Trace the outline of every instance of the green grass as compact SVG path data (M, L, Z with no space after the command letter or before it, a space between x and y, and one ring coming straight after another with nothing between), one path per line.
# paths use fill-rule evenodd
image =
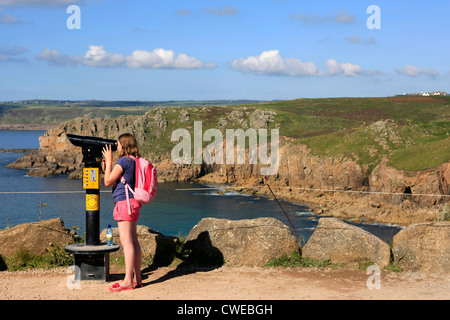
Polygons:
M273 259L266 264L265 267L282 267L287 268L310 267L321 267L319 268L328 267L336 267L339 265L332 264L330 260L315 260L301 257L298 252L295 252L290 255L291 256L285 255L279 258Z
M280 134L296 139L295 143L307 144L312 150L313 154L321 156L346 157L355 160L362 165L367 165L368 173L379 164L382 158L386 155L391 160L389 164L399 169L416 171L437 166L442 163L450 160L448 139L450 132L450 97L425 98L421 97L392 97L390 98L347 98L325 99L303 99L260 105L277 112L276 122L280 124ZM379 121L385 122L385 128L379 131L375 130ZM427 156L423 153L432 153Z
M279 258L273 259L266 264L265 267L297 268L306 268L310 267L315 268L344 268L347 264L337 264L333 263L329 260L317 260L306 258L301 257L298 252L295 252L290 255L291 256L285 255ZM373 261L366 260L362 260L357 262L358 269L365 272L369 266L374 265ZM396 272L403 272L402 268L396 266L391 260L390 264L384 267L383 270L387 271Z
M99 101L95 100L79 101L33 100L27 101L0 103L0 123L15 124L57 124L85 115L91 118L113 118L122 115L142 115L154 108L162 106L165 107L194 107L228 105L243 104L253 102L245 100L221 100L199 101Z
M405 170L412 171L423 170L433 168L449 160L450 158L450 137L445 139L439 140L416 146L397 150L392 153L388 163L395 168Z
M50 248L44 255L36 255L20 246L11 257L3 258L0 255L0 271L5 270L13 271L33 269L33 268L48 269L63 266L68 266L73 265L73 255L67 252L62 248L59 247L53 243L51 250Z

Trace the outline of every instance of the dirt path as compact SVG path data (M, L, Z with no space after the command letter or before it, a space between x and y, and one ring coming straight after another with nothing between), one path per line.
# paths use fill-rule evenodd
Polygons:
M123 299L178 300L247 300L336 299L364 300L369 299L382 299L395 300L399 299L450 300L450 275L423 274L404 272L399 273L383 272L380 277L380 289L369 290L367 286L368 275L359 270L302 268L296 269L236 267L223 267L209 271L183 272L170 268L161 268L144 274L144 288L110 294L108 287L114 282L84 281L76 289L76 284L70 282L71 274L65 269L23 271L19 272L0 272L0 300L100 300ZM112 280L119 280L123 276L120 272L112 272Z

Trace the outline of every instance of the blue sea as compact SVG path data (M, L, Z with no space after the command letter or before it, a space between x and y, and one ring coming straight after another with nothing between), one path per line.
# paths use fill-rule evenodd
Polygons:
M215 190L197 190L208 186L197 183L159 183L157 195L152 203L142 207L138 224L145 225L166 235L186 237L189 232L202 218L211 217L235 220L262 217L275 217L291 227L288 220L275 200L267 198L245 195L234 192L219 193ZM76 232L81 236L85 231L85 196L81 180L68 179L66 175L47 177L29 177L26 170L5 168L5 166L23 155L22 153L0 153L0 203L0 229L28 222L43 220L60 217L69 229L75 226L80 229ZM305 243L315 230L319 217L312 214L305 205L279 201L292 222L301 241ZM0 130L0 148L6 149L21 148L40 148L38 139L45 131L22 131ZM100 228L104 229L109 224L117 226L112 216L114 204L110 189L102 187L100 199ZM358 226L376 235L388 243L401 228L376 224L353 224ZM72 191L75 193L58 193L62 191ZM4 192L31 192L23 194ZM31 193L32 192L53 192L57 193Z

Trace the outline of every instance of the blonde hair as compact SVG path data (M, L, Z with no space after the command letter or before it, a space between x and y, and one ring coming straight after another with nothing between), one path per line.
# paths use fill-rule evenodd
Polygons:
M131 134L129 133L125 133L121 135L120 135L118 139L118 140L122 146L122 150L119 154L119 157L127 156L131 155L136 157L140 157L140 155L135 137Z

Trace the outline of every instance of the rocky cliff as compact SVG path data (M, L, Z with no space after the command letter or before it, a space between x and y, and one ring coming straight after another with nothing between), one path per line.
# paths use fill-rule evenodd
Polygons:
M369 170L367 165L361 164L354 155L329 156L317 155L305 144L299 144L296 139L280 136L279 168L276 174L267 176L260 175L261 164L249 164L247 152L245 164L174 164L169 154L177 142L171 142L171 134L175 129L184 128L192 133L195 119L202 119L203 132L209 128L216 128L224 132L226 128L252 128L256 130L263 128L277 128L280 124L275 123L274 112L251 107L229 108L219 107L214 108L202 107L200 108L158 108L151 110L142 116L122 116L112 119L92 119L84 117L66 122L48 131L41 137L39 150L28 153L9 166L17 168L29 168L28 174L34 176L45 176L53 174L69 174L70 178L81 178L82 158L81 149L72 145L67 138L66 133L94 136L116 139L121 133L130 132L134 134L139 144L142 154L157 166L159 182L198 180L207 183L222 183L235 186L238 191L271 196L265 184L269 184L280 198L309 204L318 214L402 225L435 220L444 203L449 202L449 197L429 196L429 194L442 195L450 195L450 161L431 169L411 172L396 169L388 165L388 159L384 158L373 170Z

